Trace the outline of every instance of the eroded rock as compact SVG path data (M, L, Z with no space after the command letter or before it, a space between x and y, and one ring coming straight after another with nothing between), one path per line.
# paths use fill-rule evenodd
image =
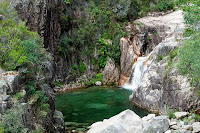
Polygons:
M106 84L117 84L117 83L119 79L120 73L117 67L116 66L114 61L110 58L108 58L106 65L103 72L103 83Z
M91 129L87 132L90 133L141 133L142 131L142 119L136 114L133 111L129 110L125 110L119 114L114 116L107 120L100 123L95 124L91 126Z

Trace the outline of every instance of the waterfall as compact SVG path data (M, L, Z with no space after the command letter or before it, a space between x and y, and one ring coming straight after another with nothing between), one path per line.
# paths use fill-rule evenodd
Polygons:
M140 83L142 79L142 78L147 70L147 64L146 66L145 61L147 61L148 57L139 57L137 61L137 63L136 61L132 67L131 73L130 73L128 82L126 84L122 85L122 88L129 89L129 90L133 90L138 87L138 86Z

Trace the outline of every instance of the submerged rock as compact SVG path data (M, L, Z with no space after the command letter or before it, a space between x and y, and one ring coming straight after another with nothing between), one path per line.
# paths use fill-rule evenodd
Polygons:
M109 119L102 122L99 122L94 124L90 126L90 131L89 129L88 133L141 133L142 131L142 119L136 114L133 111L129 110L125 110L119 114L114 116Z

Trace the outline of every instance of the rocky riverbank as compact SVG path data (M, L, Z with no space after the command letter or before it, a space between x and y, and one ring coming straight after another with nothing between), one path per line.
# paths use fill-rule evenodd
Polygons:
M154 114L150 114L142 118L140 118L137 114L130 110L125 110L119 114L110 118L111 119L106 119L101 122L97 122L91 125L89 130L88 133L196 133L200 132L200 123L195 115L195 114L190 113L186 112L179 112L171 113L171 116L161 115L163 116L157 116Z

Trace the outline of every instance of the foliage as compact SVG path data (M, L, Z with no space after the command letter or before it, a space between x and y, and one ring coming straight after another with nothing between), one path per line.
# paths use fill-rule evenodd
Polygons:
M63 84L55 80L54 83L55 85L59 87L63 86Z
M108 43L106 43L106 41L104 39L100 38L98 40L98 48L99 46L98 50L99 48L98 53L98 64L100 68L104 68L106 64L108 56Z
M23 98L23 92L19 92L14 95L14 99L18 100L22 98Z
M48 97L46 97L44 92L42 91L38 91L40 90L36 91L35 91L33 95L31 96L29 100L29 104L34 104L35 103L39 104L39 105L47 102L48 101Z
M198 31L198 32L192 35L191 36L188 40L185 41L183 45L179 48L179 58L178 62L177 67L179 71L182 75L187 75L192 78L192 82L193 86L195 84L200 87L200 51L200 40L199 35L200 37L200 31Z
M171 0L163 0L159 2L158 2L155 7L155 10L162 11L166 11L174 8L174 2Z
M93 83L96 83L98 81L102 81L103 80L103 76L102 73L97 73L99 74L96 74L92 80Z
M186 24L189 24L186 29L184 35L188 37L193 34L199 30L200 16L200 8L199 10L200 5L200 1L198 0L176 0L175 3L180 8L184 11L184 19Z
M82 73L86 70L86 66L82 61L79 67L79 72Z
M42 44L42 42L38 34L34 32L29 31L27 27L26 28L25 23L20 20L14 19L17 15L15 11L10 7L9 2L0 2L0 14L1 14L6 17L6 19L1 21L0 22L0 52L1 50L0 57L1 55L0 63L1 67L6 70L12 70L25 65L29 63L36 64L38 65L41 64L45 56L44 55L46 54Z
M2 115L1 119L3 119L0 122L0 127L3 127L3 131L6 132L15 133L24 132L28 130L24 127L22 119L22 116L24 112L23 109L23 107L17 106L8 110L7 111L6 113Z
M65 4L70 4L71 3L70 0L64 0Z
M169 119L175 118L174 111L170 109L170 110L167 111L167 115Z
M158 54L156 58L157 63L158 62L160 61L165 57L163 55L159 54Z

